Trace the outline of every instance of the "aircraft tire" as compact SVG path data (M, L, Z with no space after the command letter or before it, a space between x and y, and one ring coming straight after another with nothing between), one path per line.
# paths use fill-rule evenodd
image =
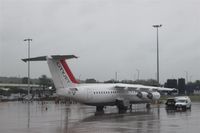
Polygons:
M116 100L116 103L118 110L119 113L127 113L125 112L129 109L128 108L127 106L124 106L123 101L119 100Z
M96 111L99 112L103 112L104 110L103 111L104 107L105 106L96 106Z
M146 105L146 109L151 109L151 107L150 103L147 103Z

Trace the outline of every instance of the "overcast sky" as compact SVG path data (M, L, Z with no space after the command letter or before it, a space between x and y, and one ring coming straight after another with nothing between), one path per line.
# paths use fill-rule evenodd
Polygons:
M140 78L145 79L156 78L156 29L151 26L154 24L160 24L164 25L159 30L160 60L160 79L162 83L169 78L175 78L186 77L186 72L188 72L188 80L195 80L200 79L200 0L0 0L0 76L18 76L23 77L27 75L27 65L19 59L27 57L27 43L22 40L28 37L34 39L31 43L31 56L36 56L56 54L74 54L80 57L79 59L69 60L68 63L76 77L81 79L94 78L100 81L108 80L115 77L115 72L118 72L118 80L127 79L135 80L137 77L137 68L140 72ZM43 74L50 75L46 62L33 62L31 65L31 78L37 78Z

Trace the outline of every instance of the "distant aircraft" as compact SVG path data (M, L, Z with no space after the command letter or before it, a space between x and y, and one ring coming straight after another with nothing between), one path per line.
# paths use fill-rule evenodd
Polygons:
M158 87L139 85L130 84L114 83L109 84L105 83L89 84L80 84L75 78L65 60L71 59L73 58L77 58L76 56L72 55L54 55L50 56L42 56L33 58L21 59L25 62L30 61L47 61L52 77L53 81L55 85L57 94L60 96L71 98L71 99L87 105L96 106L96 111L99 112L103 112L105 106L117 106L120 114L120 112L126 112L129 107L133 104L138 103L145 103L149 106L152 101L154 101L159 100L160 96L159 90L160 91L172 91L175 89L168 88Z

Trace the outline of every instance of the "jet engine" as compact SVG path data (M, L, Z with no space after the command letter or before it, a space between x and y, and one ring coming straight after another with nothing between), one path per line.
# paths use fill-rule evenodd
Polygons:
M147 95L148 98L152 100L158 100L160 97L160 93L158 92L149 92Z
M146 92L140 92L140 90L137 94L137 97L143 99L147 99L148 97L147 98L148 93Z
M138 98L144 99L157 100L160 98L160 93L158 92L138 92L137 95Z

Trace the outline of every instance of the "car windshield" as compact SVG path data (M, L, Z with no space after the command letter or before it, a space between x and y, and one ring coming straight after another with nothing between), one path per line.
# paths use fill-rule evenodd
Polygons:
M174 101L174 99L169 99L166 101Z
M177 100L177 102L184 103L187 101L185 100Z
M167 102L174 102L176 100L172 99L168 99Z

